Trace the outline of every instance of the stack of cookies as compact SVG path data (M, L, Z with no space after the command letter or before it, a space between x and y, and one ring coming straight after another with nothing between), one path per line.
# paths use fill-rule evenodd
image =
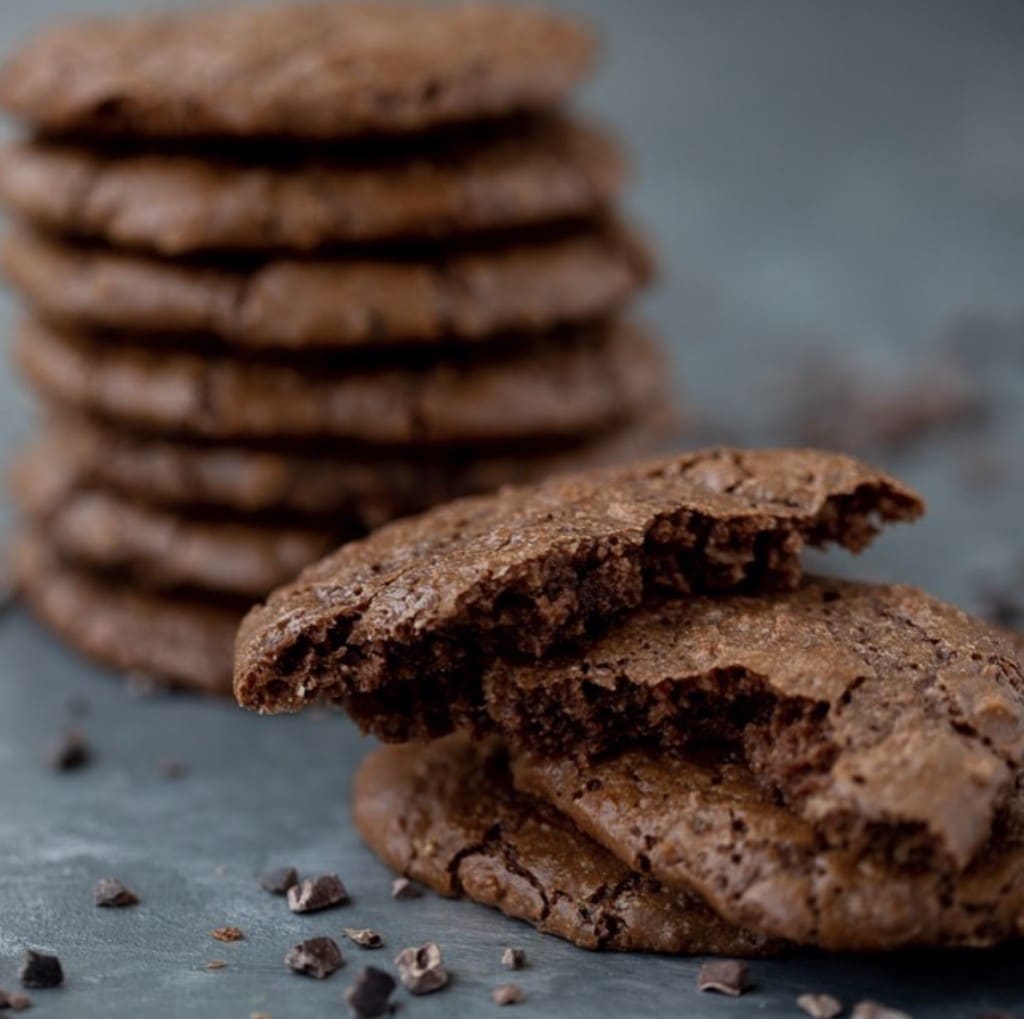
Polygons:
M522 7L337 2L79 22L52 30L21 49L0 72L0 102L33 132L0 156L0 195L18 221L2 249L2 267L31 309L15 340L15 358L48 412L46 432L15 467L14 488L28 523L14 553L16 579L39 614L75 645L108 662L171 683L227 692L234 631L247 607L334 547L384 522L466 493L532 480L584 463L620 460L657 441L670 414L664 357L657 343L621 313L651 274L645 247L613 211L624 178L622 156L613 140L560 110L593 63L594 41L584 28L561 17Z
M848 457L814 451L712 449L630 467L608 468L458 501L386 527L321 561L250 614L240 631L235 681L239 701L262 712L292 711L317 700L337 704L389 746L369 754L355 782L355 820L366 841L392 867L447 895L466 895L586 947L754 955L796 944L829 949L892 949L914 945L988 945L1020 935L1024 911L1024 677L1012 639L915 588L803 576L800 555L805 544L864 548L882 522L914 520L923 510L919 497L896 480Z

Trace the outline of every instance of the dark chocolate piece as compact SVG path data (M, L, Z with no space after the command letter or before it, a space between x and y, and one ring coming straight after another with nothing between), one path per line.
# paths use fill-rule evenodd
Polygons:
M42 989L57 987L63 982L64 976L62 967L59 959L56 955L33 949L26 949L22 961L19 971L19 980L25 988Z
M285 956L285 964L296 973L310 976L319 979L325 979L336 971L345 963L339 945L331 938L324 935L308 939L292 947Z
M102 878L96 882L93 891L93 900L95 905L100 907L121 908L138 905L139 899L135 892L116 879L112 878Z
M402 983L412 994L421 995L431 993L441 989L449 983L449 975L443 964L442 953L437 943L430 942L417 947L410 947L403 950L394 960Z
M698 989L703 992L715 992L735 997L742 996L750 987L748 966L744 962L737 960L721 959L705 963L700 969L697 983Z
M359 1019L374 1019L391 1010L390 996L396 985L394 978L387 973L375 967L365 967L346 991L345 997L351 1011Z
M304 880L288 889L287 896L289 908L296 913L305 913L317 911L348 903L349 897L345 886L337 875L326 874Z

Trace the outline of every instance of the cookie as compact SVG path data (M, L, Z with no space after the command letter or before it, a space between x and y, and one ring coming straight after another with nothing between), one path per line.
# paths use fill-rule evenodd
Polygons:
M198 519L135 501L113 491L84 484L73 464L52 446L42 457L34 449L23 455L12 470L12 488L17 503L36 528L43 532L62 560L146 590L181 593L212 592L251 603L293 576L353 535L328 527L299 527L280 521L263 525L228 518Z
M1024 909L1024 791L1019 782L998 817L992 834L966 870L953 875L925 864L902 866L884 856L824 845L815 827L768 794L745 765L694 757L678 758L649 748L633 750L583 766L568 758L541 760L529 755L516 761L516 782L555 804L580 827L626 862L670 886L696 890L724 918L792 941L833 950L874 950L930 946L987 946L1019 937Z
M591 32L572 20L533 9L477 3L436 6L386 2L324 3L74 20L45 31L14 54L0 71L0 106L45 133L179 138L261 136L333 139L379 133L414 132L444 124L546 107L561 102L591 68L595 47Z
M451 360L403 370L329 372L281 362L206 356L129 346L31 321L21 326L14 346L15 358L30 383L49 401L130 427L215 439L292 439L320 437L383 445L465 444L586 435L634 416L641 407L665 402L668 380L663 352L639 325L612 322L581 328L544 343L512 349L499 358Z
M34 613L65 641L100 663L175 687L221 695L230 693L233 641L242 612L213 602L167 598L142 593L62 565L39 534L25 533L16 538L9 549L12 578Z
M30 454L37 460L66 459L84 482L186 511L231 510L251 515L319 520L329 518L339 532L355 534L467 494L494 490L505 484L527 483L575 469L624 462L653 452L666 441L675 424L671 409L656 402L637 416L593 435L517 449L485 451L453 448L434 455L362 455L327 448L292 450L169 440L125 431L86 417L59 415Z
M208 337L242 348L305 350L485 341L513 332L536 333L609 314L625 304L650 278L650 262L637 237L615 225L598 225L539 239L438 258L273 259L246 270L176 263L106 249L71 246L28 231L13 232L0 249L0 262L11 283L47 318L78 327L127 333Z
M313 566L248 616L239 635L235 693L243 705L267 712L295 710L314 700L337 701L365 728L390 741L441 735L453 728L484 723L482 671L495 657L537 658L566 641L608 624L655 591L731 590L758 583L797 584L802 546L836 543L857 551L868 543L880 521L913 519L923 511L919 497L895 480L849 457L810 450L741 450L721 448L682 454L666 459L557 478L537 486L506 489L496 495L467 498L382 528Z
M456 236L597 215L618 195L624 179L624 160L614 142L593 128L561 118L542 117L412 148L354 156L343 153L286 156L264 164L228 153L200 157L173 151L161 153L101 152L65 144L36 140L13 143L0 152L0 198L19 216L47 230L104 241L116 247L149 250L168 256L228 249L311 251L332 245Z
M355 779L354 821L365 841L392 869L425 884L443 896L461 896L492 907L584 948L651 951L684 954L762 955L778 948L768 939L727 925L692 893L668 892L648 876L628 869L552 809L512 789L503 750L495 743L456 736L424 746L389 747L372 752L364 761Z
M523 667L496 665L483 681L488 715L518 745L551 751L574 746L591 758L632 740L651 741L662 747L712 746L743 757L762 786L811 824L822 842L859 854L872 852L953 870L964 869L986 840L1024 756L1024 676L1012 647L985 624L912 587L811 579L795 591L768 595L680 600L644 607L584 646Z

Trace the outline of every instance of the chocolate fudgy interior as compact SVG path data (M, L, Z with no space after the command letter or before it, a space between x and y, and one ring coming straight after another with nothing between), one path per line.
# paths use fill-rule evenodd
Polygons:
M481 676L494 660L531 661L582 635L597 633L618 617L654 596L768 586L793 587L800 579L802 546L836 543L855 551L867 545L881 521L911 520L923 512L919 497L898 482L850 458L809 450L708 450L645 464L590 473L460 501L386 527L322 560L249 614L238 636L235 692L241 704L266 712L290 711L319 700L342 705L363 728L388 741L439 736L457 727L487 727Z

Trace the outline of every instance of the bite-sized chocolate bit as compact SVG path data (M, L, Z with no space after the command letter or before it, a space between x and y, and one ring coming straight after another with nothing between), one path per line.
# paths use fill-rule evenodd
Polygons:
M811 993L803 993L796 1000L796 1005L814 1019L835 1019L843 1010L843 1005L839 1000L829 994Z
M399 901L416 899L422 897L422 889L412 881L405 877L398 877L393 880L391 893L393 899Z
M294 886L298 883L298 875L296 869L292 867L281 867L266 871L259 878L259 884L266 891L272 894L284 896Z
M418 947L410 947L403 950L394 960L402 983L411 993L420 995L434 992L444 987L449 981L450 977L443 965L441 950L436 943L430 942Z
M287 899L289 907L295 913L304 913L317 911L347 903L349 898L346 888L338 876L333 874L327 874L307 879L287 889Z
M344 962L340 947L331 937L320 936L308 939L292 947L285 956L285 964L296 973L312 976L317 979L324 979L332 974L342 966Z
M854 1005L851 1015L851 1019L912 1019L907 1013L881 1004L872 1000L864 1000Z
M89 765L92 761L93 756L91 748L82 733L75 729L70 729L63 733L48 759L50 765L53 769L64 772L80 769Z
M0 989L0 1010L10 1009L15 1011L19 1011L31 1007L31 999L26 995L18 993L10 993L4 990Z
M159 770L162 777L168 780L176 780L184 777L187 773L187 767L183 762L176 760L161 761L159 765Z
M235 926L225 926L214 929L210 933L212 938L221 942L229 943L243 940L245 936L243 931L239 928Z
M526 955L525 950L518 948L506 947L502 954L501 960L502 964L506 969L513 970L523 969L526 964Z
M32 949L26 949L19 972L19 980L25 988L43 989L57 987L63 982L63 970L59 959L56 955Z
M360 929L348 927L342 929L347 937L354 943L363 948L370 949L374 949L382 947L384 943L383 937L376 931L368 928Z
M112 878L102 878L95 883L93 891L93 900L95 905L101 907L120 908L132 906L139 903L139 899L135 892L116 879Z
M374 1019L391 1010L390 996L395 987L395 980L387 973L374 967L365 967L346 991L345 997L351 1011L359 1019Z
M746 992L750 987L748 966L740 960L721 959L708 962L702 966L698 976L698 990L705 992L716 992L736 997Z
M216 959L207 962L205 968L211 971L223 969L227 966L227 961Z
M492 993L492 998L495 1003L502 1006L516 1004L522 1002L524 998L524 992L520 986L513 984L504 984L496 987Z

